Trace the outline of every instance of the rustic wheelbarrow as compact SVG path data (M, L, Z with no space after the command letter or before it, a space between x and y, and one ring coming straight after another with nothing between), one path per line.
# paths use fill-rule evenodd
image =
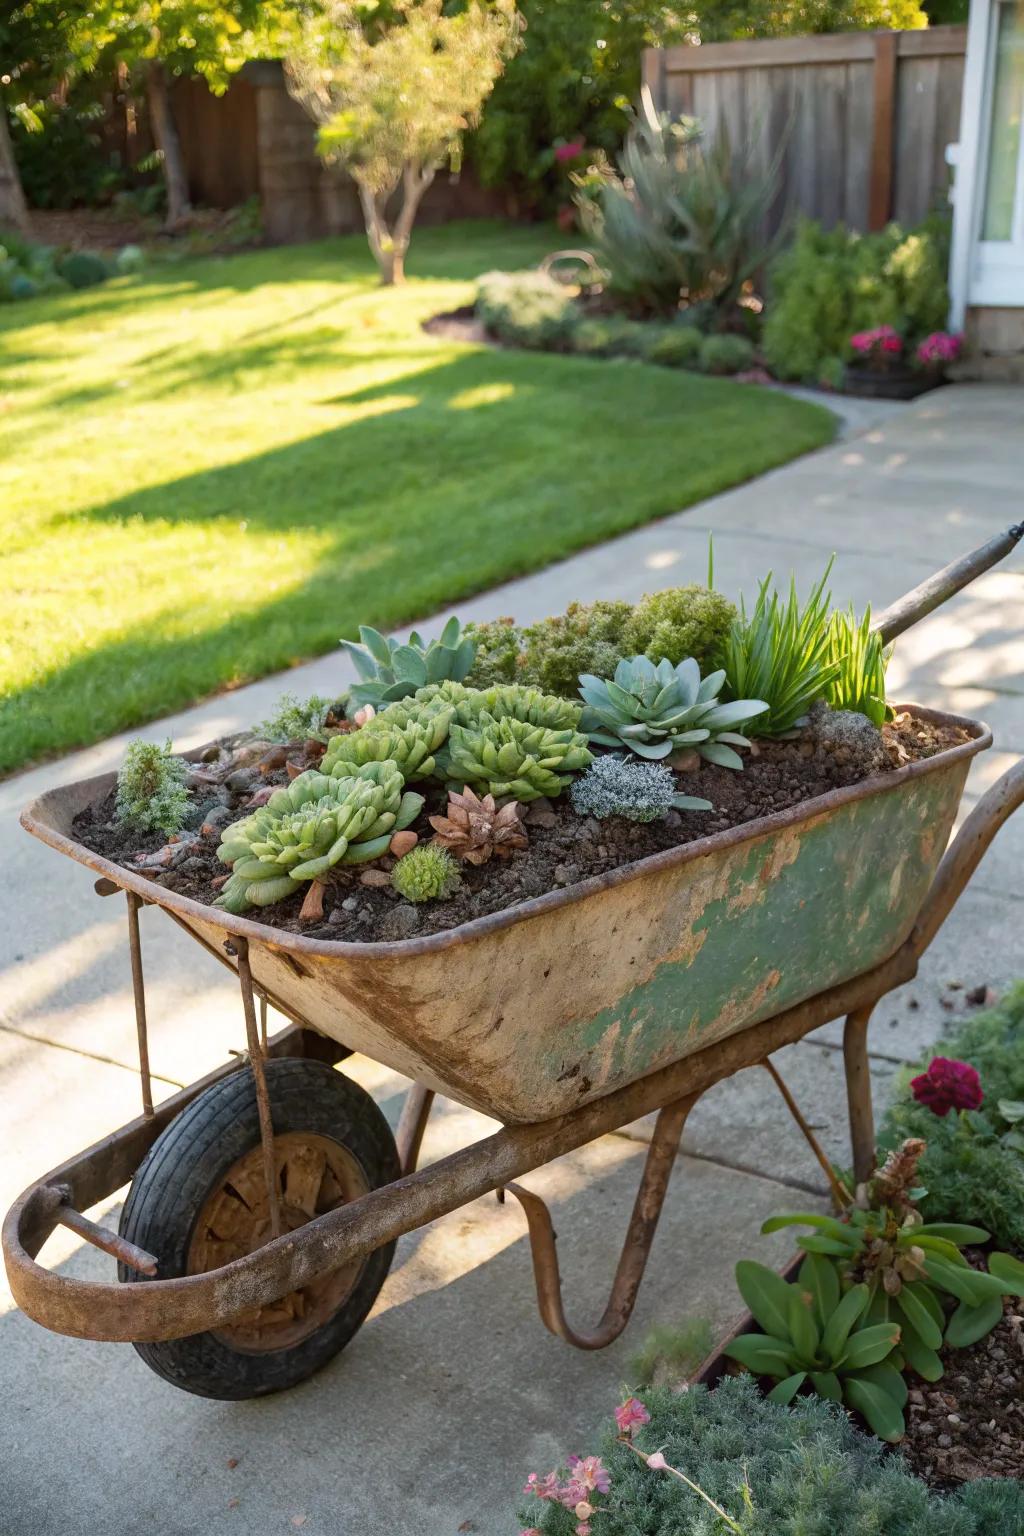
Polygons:
M44 794L21 818L31 833L97 871L100 895L126 891L144 1114L41 1179L18 1200L4 1222L3 1245L12 1291L26 1314L58 1333L133 1343L152 1369L183 1389L224 1399L270 1392L304 1379L341 1349L365 1318L385 1278L398 1237L491 1191L515 1193L527 1213L541 1316L550 1330L580 1348L600 1348L620 1334L632 1312L687 1114L704 1091L744 1067L765 1066L819 1157L813 1136L769 1058L772 1052L845 1014L844 1052L855 1175L865 1178L875 1156L866 1031L877 1000L908 980L1000 826L1024 798L1024 763L1015 764L981 799L944 855L972 756L992 743L982 724L918 709L918 716L962 726L967 739L933 757L436 935L393 943L359 944L317 941L202 906L95 855L71 837L74 815L110 788L110 775ZM514 1182L522 1175L655 1109L659 1113L607 1309L592 1332L577 1331L565 1320L551 1218L543 1201ZM150 1087L139 909L155 904L239 976L248 1052L155 1107ZM933 577L879 617L876 627L888 641L1004 556L1024 534L1023 523ZM417 1173L417 1156L434 1094L441 1091L504 1122L497 1132ZM37 1265L36 1254L58 1224L118 1258L118 1285L75 1280ZM357 1049L413 1078L395 1138L372 1099L333 1065ZM132 1181L117 1235L81 1214ZM268 1003L294 1022L268 1041Z

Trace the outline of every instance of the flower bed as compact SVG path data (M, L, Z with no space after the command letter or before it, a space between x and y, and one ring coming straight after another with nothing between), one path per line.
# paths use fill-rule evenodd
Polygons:
M341 940L396 939L445 929L707 835L762 818L871 777L888 773L969 738L963 728L906 714L893 718L884 696L885 653L865 620L830 611L822 579L802 609L792 589L785 601L765 582L749 617L710 588L690 587L654 594L637 605L601 602L521 630L508 621L462 629L454 619L430 645L414 635L404 646L364 629L362 644L345 643L362 677L342 700L284 701L276 717L248 736L216 744L192 765L149 743L131 746L115 790L78 814L74 834L89 848L201 902L255 915L270 926Z

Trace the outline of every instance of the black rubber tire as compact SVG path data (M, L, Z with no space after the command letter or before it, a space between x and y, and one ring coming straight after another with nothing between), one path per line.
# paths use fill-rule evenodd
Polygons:
M156 1257L160 1279L184 1276L195 1224L204 1205L230 1168L260 1143L258 1112L251 1070L241 1068L203 1092L160 1135L135 1175L120 1221L120 1234ZM396 1246L392 1243L370 1254L350 1294L322 1326L292 1347L258 1353L233 1349L222 1336L212 1331L170 1341L133 1345L153 1372L184 1391L211 1398L241 1400L285 1390L310 1377L343 1349L364 1321L388 1273ZM387 1121L371 1097L362 1088L326 1064L298 1059L268 1060L266 1073L275 1133L304 1132L326 1137L343 1146L359 1165L370 1190L395 1180L400 1174L397 1150ZM146 1277L119 1264L119 1280L138 1282Z

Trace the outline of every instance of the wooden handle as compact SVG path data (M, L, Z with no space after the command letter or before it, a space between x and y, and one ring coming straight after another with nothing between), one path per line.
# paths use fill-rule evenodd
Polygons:
M966 555L951 563L900 598L875 619L872 628L887 643L893 640L997 563L1013 550L1024 535L1024 522L1020 522Z

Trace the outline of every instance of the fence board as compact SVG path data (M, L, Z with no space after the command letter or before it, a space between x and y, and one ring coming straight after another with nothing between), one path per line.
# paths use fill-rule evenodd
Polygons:
M764 166L782 150L781 186L771 221L775 227L784 209L820 218L828 227L841 219L858 228L878 228L891 217L917 223L946 190L945 147L957 138L966 32L963 27L943 26L913 32L865 32L675 47L645 52L644 76L660 109L698 116L712 136L724 123L738 152L747 144L757 144L755 163Z

